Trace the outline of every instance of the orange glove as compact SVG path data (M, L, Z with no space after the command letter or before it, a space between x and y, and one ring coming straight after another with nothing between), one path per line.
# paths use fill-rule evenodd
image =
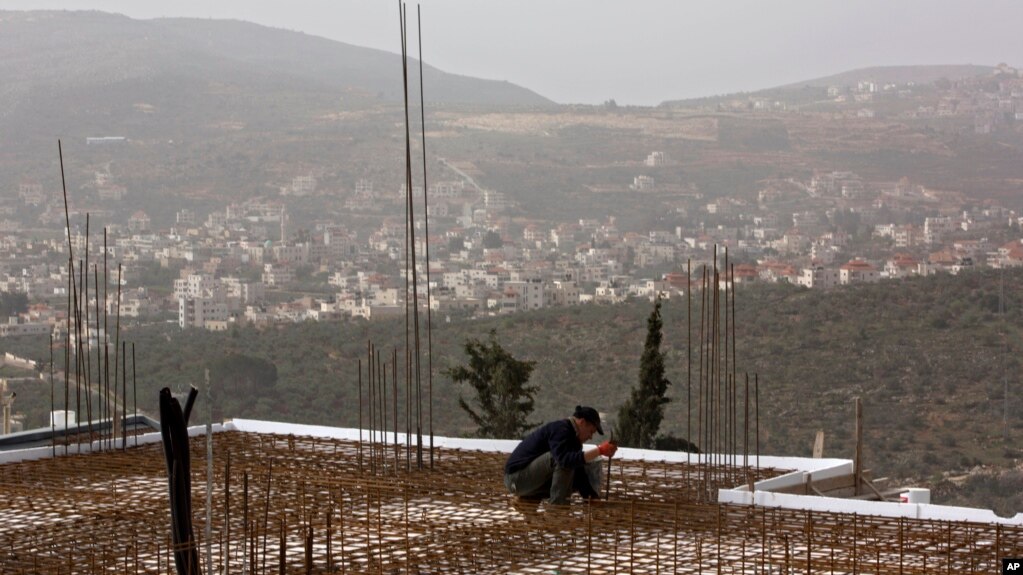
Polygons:
M616 453L618 446L609 440L602 442L598 447L599 454L606 457L612 457Z

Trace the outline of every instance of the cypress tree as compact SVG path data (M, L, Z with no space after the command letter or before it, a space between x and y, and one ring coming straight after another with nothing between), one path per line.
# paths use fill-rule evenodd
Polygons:
M619 445L651 449L655 447L655 439L663 417L664 405L670 401L665 395L670 382L665 376L665 354L660 349L662 338L661 301L659 296L655 301L654 308L647 321L648 330L640 365L638 386L633 388L629 399L619 408L615 434L615 438Z

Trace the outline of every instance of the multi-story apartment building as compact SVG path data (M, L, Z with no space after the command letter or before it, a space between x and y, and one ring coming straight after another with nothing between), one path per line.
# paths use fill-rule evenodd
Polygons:
M801 273L797 280L798 285L814 289L829 289L839 284L839 270L827 268L820 266L809 267L802 269Z
M206 328L208 322L226 322L229 317L228 307L226 302L207 297L199 297L195 298L179 298L179 326L183 329L191 327Z

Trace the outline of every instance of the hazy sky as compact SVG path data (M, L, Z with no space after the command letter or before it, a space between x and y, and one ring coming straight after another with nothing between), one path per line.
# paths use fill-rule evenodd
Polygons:
M1023 64L1023 0L1008 0L424 0L423 8L424 61L449 72L514 82L561 103L597 103L612 97L620 104L652 105L664 100L758 89L805 80L866 66L906 64ZM387 0L296 0L267 2L251 0L0 0L0 9L98 9L140 18L171 16L239 19L399 53L398 3ZM409 4L409 16L414 19L415 5Z

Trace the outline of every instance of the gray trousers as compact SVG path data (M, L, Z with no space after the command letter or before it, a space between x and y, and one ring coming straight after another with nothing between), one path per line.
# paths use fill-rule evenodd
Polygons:
M567 504L572 493L577 471L585 473L585 478L595 493L600 494L602 479L602 459L597 459L584 465L582 469L566 469L559 467L550 452L535 458L526 468L504 476L505 484L511 494L524 498L547 498L552 504Z

